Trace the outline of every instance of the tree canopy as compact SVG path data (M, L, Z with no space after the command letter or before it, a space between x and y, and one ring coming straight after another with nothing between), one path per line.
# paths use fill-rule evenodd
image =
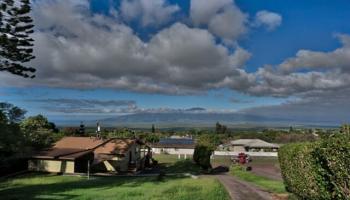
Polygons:
M3 0L0 4L0 71L6 71L16 75L21 76L27 78L34 78L35 69L31 67L27 67L22 64L25 63L35 58L33 55L33 48L32 48L34 40L30 36L31 32L32 34L34 25L32 23L33 21L29 14L31 10L30 4L30 0Z

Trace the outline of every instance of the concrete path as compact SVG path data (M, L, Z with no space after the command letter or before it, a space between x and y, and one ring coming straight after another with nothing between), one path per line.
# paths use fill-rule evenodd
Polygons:
M215 175L215 176L224 186L229 193L230 196L232 200L272 200L274 199L271 194L265 191L264 191L257 187L251 184L244 181L239 180L236 178L230 175L224 174L220 175Z

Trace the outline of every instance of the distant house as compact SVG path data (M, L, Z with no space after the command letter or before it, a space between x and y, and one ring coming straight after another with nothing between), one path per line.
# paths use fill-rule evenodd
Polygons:
M71 173L86 173L88 166L96 170L106 172L126 172L129 170L136 170L144 168L145 156L149 150L142 142L134 139L120 139L116 138L108 139L101 139L94 137L65 137L60 140L51 148L45 151L40 152L34 156L29 161L29 170L36 171Z
M158 154L164 153L167 154L184 155L185 157L188 155L193 155L195 144L194 140L190 138L166 138L162 139L159 139L161 140L157 143L151 145L153 153Z
M225 145L229 148L228 150L236 152L275 152L279 149L279 145L271 143L258 139L240 139L236 140L232 140L228 145Z

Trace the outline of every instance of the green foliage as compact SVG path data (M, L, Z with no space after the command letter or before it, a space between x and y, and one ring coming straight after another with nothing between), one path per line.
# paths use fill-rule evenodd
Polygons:
M203 134L198 137L197 145L198 144L209 147L213 152L220 143L221 143L221 139L220 136L213 134Z
M155 133L155 126L156 125L152 124L151 132L154 133Z
M65 127L65 129L64 127L62 131L61 131L64 136L73 136L79 133L79 130L77 128L73 127Z
M5 103L0 103L0 159L3 160L1 157L8 157L20 151L25 139L23 135L20 130L19 126L16 122L24 118L24 115L26 111L19 108L11 104Z
M350 199L350 135L340 135L336 137L330 138L321 142L320 145L315 148L313 155L318 165L319 172L326 181L327 185L327 191L329 192L333 199Z
M213 149L210 147L206 145L205 145L200 144L196 145L194 152L193 157L194 162L198 165L203 169L206 170L211 168L210 157L212 155Z
M216 124L215 130L217 134L225 134L227 130L227 127L225 125L221 125L218 121Z
M34 40L29 36L33 31L33 27L32 20L29 14L31 10L30 4L30 0L7 0L0 2L0 67L0 71L6 71L11 73L17 75L27 78L27 77L34 78L35 69L31 67L26 67L22 65L24 63L34 59L32 46Z
M49 122L47 118L41 115L36 115L38 116L34 116L26 118L25 120L21 122L20 126L29 144L36 149L46 148L47 147L51 146L54 141L55 143L55 139L54 135L58 132L54 123Z
M343 124L340 128L340 132L346 134L350 134L350 124Z
M261 176L256 175L250 172L246 171L244 167L239 165L232 165L230 169L230 173L235 176L242 180L252 183L270 192L275 193L286 193L285 187L282 181L274 180Z
M303 199L349 199L350 195L350 167L350 136L346 135L338 135L338 136L313 143L305 143L285 145L279 151L279 159L283 177L288 191L293 193Z
M318 137L314 135L308 130L292 130L292 132L282 130L266 129L261 132L259 131L244 131L237 133L234 134L234 139L253 139L251 138L260 139L268 142L275 143L289 143L300 142L311 141L315 141L319 138ZM326 134L329 135L331 134Z
M213 178L203 178L197 179L166 176L161 182L156 181L156 177L99 177L88 180L82 177L70 176L39 175L35 176L32 175L9 180L4 182L0 182L0 195L2 199L69 199L73 200L88 199L93 199L102 200L107 199L130 200L148 200L152 199L159 200L222 200L228 200L229 196L222 185L218 181Z
M159 142L160 138L158 135L154 134L146 134L143 139L144 139L145 142L150 143L155 143Z
M8 103L0 102L0 123L17 123L22 120L24 119L24 114L25 116L26 111L18 107Z

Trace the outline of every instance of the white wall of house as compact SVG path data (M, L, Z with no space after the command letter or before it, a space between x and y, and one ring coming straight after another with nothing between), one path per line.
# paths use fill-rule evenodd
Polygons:
M194 151L194 149L175 148L152 148L152 152L156 154L167 153L167 154L180 155L193 155Z
M251 155L249 156L266 157L278 157L278 153L276 152L243 152L246 154ZM214 151L214 157L215 155L222 156L238 156L239 152L240 153L242 152L228 151Z
M56 160L46 160L36 159L34 160L29 160L28 163L28 170L33 171L41 171L59 173L57 172L70 173L74 173L74 161Z

